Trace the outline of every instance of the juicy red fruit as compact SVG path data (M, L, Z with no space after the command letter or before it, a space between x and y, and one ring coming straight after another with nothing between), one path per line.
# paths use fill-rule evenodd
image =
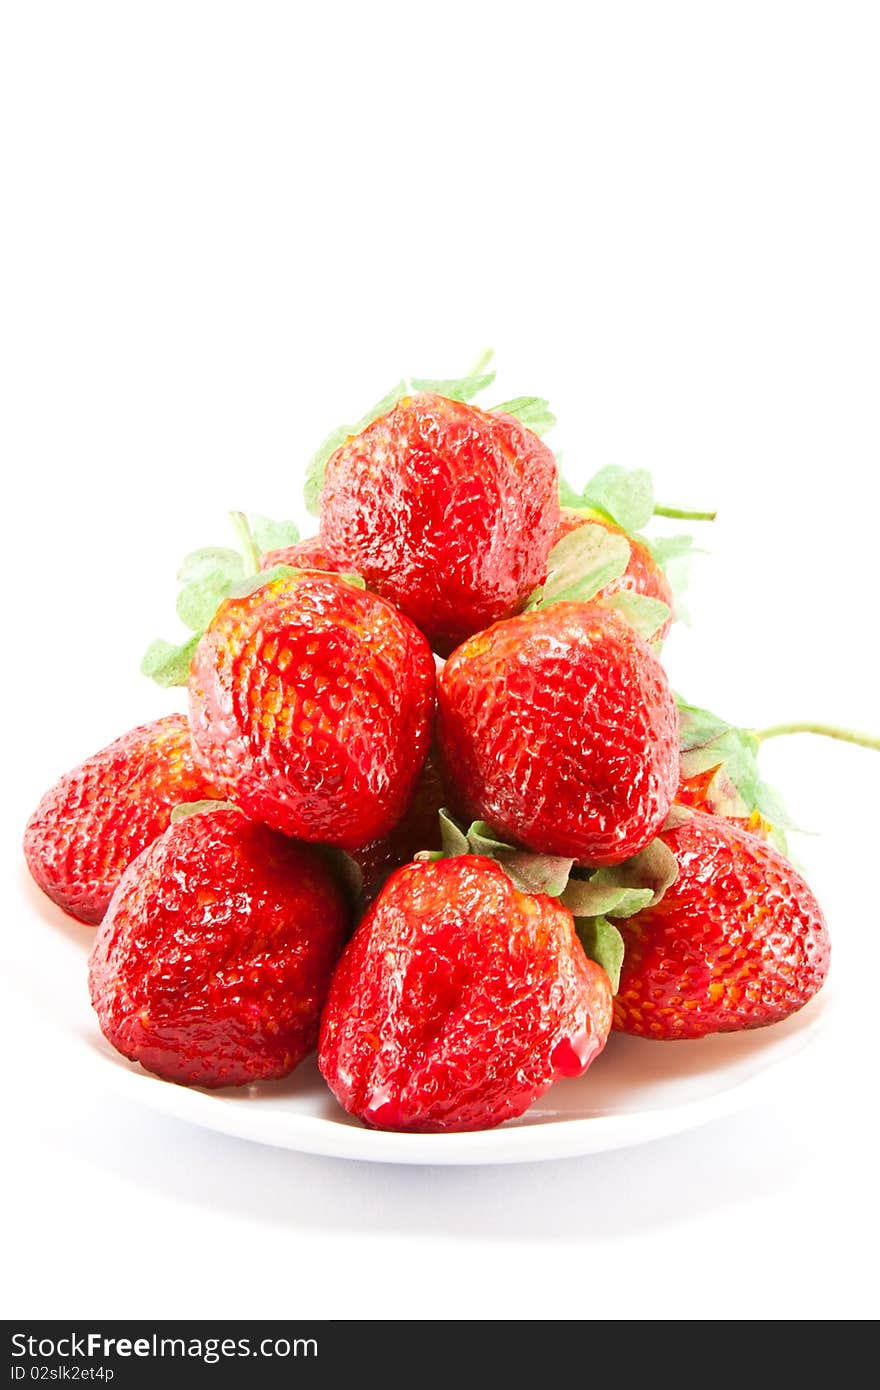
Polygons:
M320 1012L348 926L346 902L319 852L254 823L232 809L185 817L151 846L126 871L95 940L90 961L90 996L106 1038L125 1056L168 1080L213 1088L284 1076L315 1046Z
M677 785L679 765L676 707L664 671L642 638L618 615L597 605L561 602L498 624L464 643L445 664L439 680L438 737L444 772L456 807L465 819L484 819L502 836L537 852L569 857L585 865L615 864L633 856L653 838L665 819Z
M216 798L221 795L197 765L192 754L189 724L184 715L174 714L133 729L62 777L43 797L24 831L24 853L31 875L45 894L71 915L92 925L101 921L113 893L129 863L169 826L172 809L179 803Z
M828 972L830 949L826 925L818 903L802 877L772 845L721 817L694 810L686 821L661 835L678 862L678 877L657 905L618 923L626 948L615 1008L615 1027L625 1032L661 1039L696 1038L711 1033L759 1027L780 1021L802 1007L821 987Z
M581 1075L604 1047L612 1014L610 985L604 971L585 956L569 913L550 897L519 893L497 863L478 856L411 864L393 875L356 931L337 968L322 1020L318 1065L343 1107L374 1127L414 1131L464 1131L491 1127L520 1114L559 1077Z
M307 573L276 578L245 597L228 599L221 605L195 652L188 684L195 754L206 771L248 815L296 838L354 848L387 834L403 815L427 755L434 710L435 666L428 644L412 623L385 601L330 574Z
M447 805L448 798L435 755L429 755L409 804L402 818L389 834L361 848L351 850L351 857L360 868L363 878L363 897L369 902L394 870L413 860L420 851L441 849L441 838L439 811Z
M289 546L279 548L266 552L260 559L260 570L267 571L277 566L287 566L292 568L330 572L338 572L340 567L332 563L322 547L318 537L310 537Z
M532 432L512 417L486 413L470 405L427 394L406 398L339 449L328 460L321 499L320 540L328 556L362 574L369 587L389 598L419 626L442 656L470 635L521 609L529 593L542 581L559 517L556 465L552 454Z

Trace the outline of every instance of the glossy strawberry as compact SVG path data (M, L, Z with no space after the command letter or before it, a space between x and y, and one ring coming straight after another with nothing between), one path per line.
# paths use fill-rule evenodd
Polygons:
M90 996L106 1038L126 1057L169 1080L210 1088L286 1076L315 1045L320 1013L347 930L347 909L343 896L319 852L248 820L235 809L191 815L173 825L127 868L90 953Z
M419 626L439 653L446 654L471 634L521 609L528 595L541 581L559 518L556 466L553 456L538 437L511 415L487 413L467 404L429 393L405 398L334 452L327 462L320 502L320 538L329 557L346 561L377 592L390 599Z
M363 847L350 850L351 856L360 867L363 877L363 895L367 901L371 900L385 881L395 869L413 860L416 854L424 850L439 850L441 846L439 812L448 799L436 757L429 755L418 781L409 804L399 822L389 834Z
M39 887L69 914L87 923L99 923L127 865L169 825L171 813L177 803L217 798L221 795L197 766L192 755L189 725L184 715L173 714L133 729L61 778L44 796L25 828L24 851L29 870Z
M615 1008L615 1027L626 1032L659 1039L697 1038L710 1033L759 1027L779 1021L802 1007L823 984L829 965L829 941L822 911L804 880L772 845L719 817L697 811L660 837L678 860L678 877L658 904L617 923L625 941L625 953Z
M597 605L561 602L498 624L466 642L446 662L439 679L438 738L445 777L455 806L465 820L484 819L505 838L540 853L571 857L585 865L615 864L633 856L657 833L666 816L678 782L677 712L664 672L645 641L617 614Z
M338 572L340 566L331 562L322 546L319 537L311 537L291 545L270 550L260 557L260 569L265 572L277 566L286 566L300 569L330 572Z
M225 599L196 647L189 679L191 719L196 758L229 798L251 817L297 838L348 847L364 845L392 830L406 809L428 751L434 704L435 666L428 644L413 624L382 599L332 575L306 574L276 577L243 597Z
M673 592L668 580L645 543L594 510L562 509L554 544L584 525L600 525L611 534L624 536L630 545L630 556L625 572L603 586L595 597L602 598L621 593L638 593L665 603L670 609L670 615L658 630L652 641L664 641L672 626Z
M501 868L491 860L468 855L436 862L420 862L402 868L390 879L347 947L334 976L321 1027L318 1065L343 1107L374 1127L416 1131L456 1131L488 1128L520 1114L559 1077L580 1075L604 1048L613 1011L607 974L584 955L569 912L548 896L519 893Z

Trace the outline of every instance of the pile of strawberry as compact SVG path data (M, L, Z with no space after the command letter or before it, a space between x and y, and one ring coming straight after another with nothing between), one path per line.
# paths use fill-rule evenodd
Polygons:
M320 535L301 543L289 525L235 515L243 550L198 550L183 563L178 612L193 635L180 647L154 642L143 665L162 685L186 684L190 710L133 730L64 777L44 798L25 830L25 856L36 883L67 912L99 927L90 958L90 995L104 1034L123 1055L168 1080L212 1088L284 1077L317 1045L320 1071L344 1108L370 1125L413 1132L482 1129L519 1115L558 1078L581 1075L604 1049L611 1028L651 1039L681 1039L775 1023L803 1006L825 981L830 949L820 906L784 853L782 809L756 772L758 738L675 698L658 655L675 613L665 566L688 547L682 538L650 543L639 533L655 510L648 475L606 468L575 498L538 433L550 420L545 403L528 397L485 411L470 402L493 378L485 369L463 382L404 382L362 422L329 438L310 465L306 493L320 514Z

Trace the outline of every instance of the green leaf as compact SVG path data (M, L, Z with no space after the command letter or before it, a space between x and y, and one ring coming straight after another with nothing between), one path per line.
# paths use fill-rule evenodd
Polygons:
M527 611L562 601L586 602L608 583L625 571L630 558L630 546L625 537L611 532L600 524L586 523L568 534L551 550L548 562L548 576L541 590L535 591L527 605Z
M194 580L201 580L210 575L221 574L232 583L244 576L244 563L242 555L232 548L209 547L194 551L186 556L178 572L178 579L182 584Z
M776 829L800 830L804 833L791 817L782 798L772 786L761 780L756 788L755 799L756 810Z
M508 874L515 886L520 892L532 894L545 894L551 897L558 897L568 879L573 861L564 858L515 850L498 856L498 861Z
M497 839L495 832L484 821L473 822L467 833L469 852L494 859L503 867L518 890L525 893L541 893L557 897L564 888L573 864L573 860L554 856L537 854L511 846Z
M467 852L478 855L494 858L501 854L509 854L515 852L515 847L497 838L497 834L484 821L475 821L469 827L466 837L469 848Z
M173 825L192 816L214 812L220 810L239 810L234 804L228 801L207 799L189 803L179 803L173 808L169 822Z
M566 509L577 509L581 500L580 496L566 479L560 473L558 479L558 487L560 507ZM559 455L557 455L557 465L559 461Z
M239 583L230 588L226 597L236 599L247 597L275 581L281 578L304 575L305 571L290 566L276 565L268 570L248 576Z
M628 917L648 906L656 905L677 877L678 865L674 855L659 838L655 838L642 851L619 864L598 869L587 878L572 876L560 900L577 917L600 915Z
M362 590L366 590L366 584L363 577L353 572L339 572L336 576L351 587Z
M141 665L141 672L163 687L184 686L188 683L191 662L201 634L195 634L182 645L176 646L160 639L151 643L144 655Z
M295 545L300 540L299 529L293 520L275 521L262 515L250 513L248 517L254 541L261 556L270 551Z
M408 394L407 382L402 378L366 412L358 421L351 431L353 433L359 433L372 423L390 411L396 403Z
M492 413L514 416L534 433L540 436L552 429L557 421L546 399L537 397L524 396L511 399L499 405L492 407Z
M442 852L441 857L457 857L472 853L467 836L458 825L447 808L442 808L439 812Z
M598 874L589 879L571 878L560 899L563 905L577 918L582 918L606 915L625 917L632 915L650 904L653 898L652 889L628 889L611 881L605 881Z
M680 727L681 771L683 778L688 779L717 768L706 788L706 804L717 815L746 819L757 812L769 826L771 838L786 854L784 829L797 829L778 794L761 776L759 762L760 740L754 731L733 726L706 710L690 705L676 694Z
M495 381L496 372L492 371L457 379L434 379L412 378L410 384L413 391L434 394L456 401L469 402Z
M624 941L618 929L603 916L575 920L575 926L586 955L602 967L608 975L613 993L617 993L624 956Z
M626 470L614 464L602 469L589 480L583 491L581 505L599 509L624 530L631 533L639 530L648 523L654 512L654 495L651 475L645 469Z
M649 887L652 892L651 906L660 902L668 888L672 886L678 877L678 863L673 853L660 838L655 838L638 853L619 865L599 872L615 876L617 882L626 887L641 890Z
M662 826L662 831L670 831L679 828L693 819L693 813L691 809L685 806L673 803Z
M660 600L633 591L624 591L599 599L600 605L617 612L648 641L670 617L670 610L667 604Z
M218 570L205 575L202 579L193 579L183 585L179 591L176 606L177 613L182 622L193 631L201 633L208 627L219 605L234 586L235 581L241 584L242 580L232 581Z
M343 426L333 432L324 439L319 447L311 457L306 465L304 485L304 498L306 507L310 514L317 517L320 513L320 499L323 487L326 464L331 455L350 437L353 431L347 426Z
M683 534L666 537L643 537L639 538L646 546L659 566L663 569L670 561L679 559L696 554L706 554L705 548L696 545L692 536Z
M676 694L675 698L679 713L679 723L680 745L682 752L702 747L731 730L732 726L707 710L689 704Z
M353 425L343 425L334 430L324 439L307 464L304 488L304 496L307 509L314 517L320 514L320 499L323 488L324 476L327 461L335 451L377 419L389 411L397 401L407 393L406 381L401 380Z
M703 547L698 547L690 535L674 535L676 536L649 538L642 535L638 538L647 548L664 573L672 591L676 620L689 622L688 612L682 599L689 586L693 557L707 553Z

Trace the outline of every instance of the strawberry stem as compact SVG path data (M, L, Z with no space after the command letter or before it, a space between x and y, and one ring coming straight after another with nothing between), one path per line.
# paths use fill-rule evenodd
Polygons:
M481 353L471 367L470 371L467 374L468 377L474 377L482 375L494 357L494 349L490 348L486 348Z
M653 515L670 518L697 521L714 521L717 516L717 511L701 511L665 506L658 504L653 507Z
M808 733L837 740L880 751L880 736L870 735L839 726L812 722L794 722L772 726L760 731L755 731L755 737L761 742L771 738L793 734Z
M260 553L255 543L249 522L245 514L239 511L234 511L229 514L231 522L236 534L245 564L245 577L254 576L260 572Z

